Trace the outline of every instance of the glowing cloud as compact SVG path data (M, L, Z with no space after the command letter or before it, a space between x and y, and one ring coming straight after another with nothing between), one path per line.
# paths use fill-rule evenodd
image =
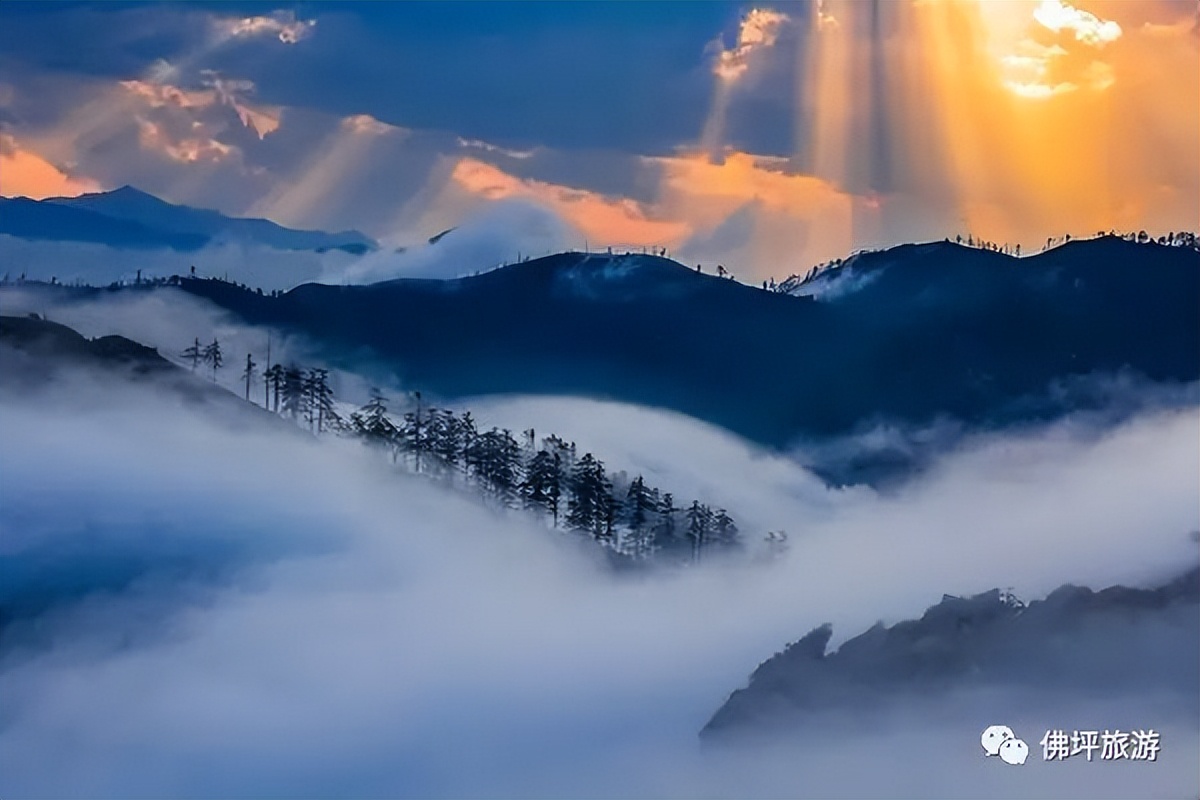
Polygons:
M120 82L120 86L151 108L172 108L188 110L203 110L219 104L232 109L237 115L242 125L254 131L260 139L277 130L280 123L281 109L277 107L251 105L240 96L253 92L255 87L252 81L227 79L210 70L206 70L202 72L204 89L184 89L173 85L142 80L128 80Z
M609 198L594 192L513 176L490 164L468 157L458 159L451 173L452 182L473 195L490 200L517 198L530 200L555 212L597 243L607 243L632 246L670 245L682 240L690 231L689 223L653 217L636 201L626 198Z
M316 20L300 20L290 11L276 11L269 15L240 18L225 18L213 20L213 24L221 39L240 38L251 38L267 35L274 35L284 44L294 44L310 35L316 24Z
M724 134L725 123L731 97L732 86L742 78L749 67L750 59L753 53L773 46L778 38L780 28L791 19L785 14L771 10L753 9L741 21L736 47L731 50L719 49L713 67L714 75L718 78L712 106L701 135L701 148L712 156L718 156Z
M12 197L23 196L38 199L59 196L75 196L83 193L101 191L100 185L91 179L70 176L37 154L20 148L15 139L9 134L0 134L0 195Z
M817 0L815 8L815 17L818 30L835 30L841 26L838 21L828 9L828 0Z
M341 123L341 129L358 135L381 136L394 132L403 132L403 129L384 123L368 114L359 114L344 118Z
M753 9L743 19L740 26L736 48L729 50L721 50L714 65L714 74L725 81L732 82L737 80L746 72L751 54L758 50L771 47L777 39L781 26L790 19L786 14L770 10Z
M491 153L497 153L510 158L517 159L527 159L531 157L535 154L535 150L516 150L505 148L483 141L475 139L465 139L459 136L456 141L460 147L464 148L481 150Z
M1094 46L1101 46L1116 40L1123 34L1120 25L1113 21L1101 19L1089 12L1080 10L1061 0L1043 0L1033 13L1034 19L1047 29L1056 33L1064 30L1073 31L1076 40Z
M255 131L260 140L279 128L281 111L278 107L253 107L238 96L251 93L256 89L254 83L247 80L224 79L215 72L210 70L202 71L206 86L210 86L220 102L235 111L243 125Z
M222 161L235 152L235 148L210 137L188 137L177 139L172 137L158 124L143 118L138 118L139 144L145 149L161 152L173 160L183 163L207 162L214 163Z
M853 224L855 199L824 179L785 171L786 160L757 157L746 153L730 152L717 164L702 153L652 159L663 175L656 211L663 218L687 220L697 233L679 249L681 257L709 261L722 258L738 277L754 280L799 271L818 262L848 253L854 242Z

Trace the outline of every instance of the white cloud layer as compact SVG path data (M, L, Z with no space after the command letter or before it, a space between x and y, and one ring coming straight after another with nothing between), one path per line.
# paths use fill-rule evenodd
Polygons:
M399 474L349 443L225 428L181 410L179 402L86 383L50 397L0 394L0 553L11 575L57 575L86 588L123 565L135 564L136 577L18 632L30 645L0 656L0 793L16 796L80 794L507 796L999 795L1129 795L1146 786L1149 770L1029 767L1019 776L979 765L978 736L997 697L944 698L874 731L848 733L835 718L818 734L744 753L702 754L695 732L754 665L817 624L830 620L840 641L875 622L910 618L942 596L1008 586L1029 599L1065 583L1150 585L1196 563L1199 419L1194 409L1147 414L1103 435L1078 436L1070 425L972 440L915 483L893 493L827 490L795 463L680 416L606 403L516 398L476 402L482 419L561 432L596 450L612 466L647 472L681 495L709 493L754 526L783 524L792 535L788 556L770 564L720 564L644 577L615 576L565 538ZM1153 770L1153 786L1167 794L1195 794L1196 723L1177 711L1159 715L1173 748ZM1009 695L1013 726L1045 727L1128 710L1066 697L1017 702ZM178 337L201 317L147 335Z

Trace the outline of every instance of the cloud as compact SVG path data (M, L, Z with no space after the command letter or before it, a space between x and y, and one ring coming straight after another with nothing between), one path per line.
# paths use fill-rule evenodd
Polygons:
M211 24L221 38L254 38L266 35L274 35L283 44L295 44L311 35L317 21L298 19L292 10L279 10L265 16L261 15L241 18L214 18Z
M254 131L260 140L279 128L281 109L277 107L254 106L244 100L244 96L254 93L255 87L252 81L223 78L213 70L201 70L201 89L185 89L166 83L144 80L128 80L119 82L121 86L152 109L173 108L192 112L193 124L199 123L199 112L218 106L228 107L236 113L242 125ZM171 73L165 67L161 72L166 75Z
M359 114L346 117L342 122L343 129L362 135L379 136L397 132L403 133L402 129L382 122L366 114Z
M486 200L517 198L528 200L544 206L559 215L585 234L598 245L629 246L662 245L679 241L688 231L687 222L656 218L638 203L627 198L609 198L587 190L552 184L543 181L517 178L486 162L465 156L456 162L450 178L461 189Z
M23 149L14 137L6 133L0 133L0 195L11 197L24 196L36 199L59 196L76 196L85 193L99 191L101 187L98 183L85 177L73 177L35 153Z
M713 68L714 74L725 82L735 82L745 74L752 54L760 50L772 47L778 38L779 30L790 18L784 13L767 9L755 8L746 14L740 23L736 46L731 50L719 49Z
M1200 431L1195 411L1149 414L1098 437L1079 439L1054 426L1027 435L980 438L900 493L828 490L794 462L682 417L607 403L511 398L479 407L486 420L554 429L597 448L612 465L649 472L682 495L703 492L745 515L750 525L787 523L791 553L767 565L719 563L647 576L613 574L568 538L390 469L355 445L265 430L234 430L169 398L99 383L71 381L54 395L2 396L0 512L7 572L27 582L57 576L81 598L4 635L23 645L1 655L0 781L11 794L265 794L630 796L891 795L900 784L921 795L1128 795L1145 786L1145 771L1034 764L1010 779L982 769L977 735L1000 704L1017 731L1086 724L1158 725L1174 744L1154 767L1156 784L1172 795L1193 792L1197 732L1191 706L1134 693L1132 700L1012 694L928 698L876 724L835 715L815 720L813 730L733 753L698 751L696 730L753 666L816 624L830 620L840 641L875 622L909 618L942 596L1004 585L1031 599L1066 581L1148 585L1195 561L1197 463L1193 443ZM61 741L70 735L74 769L61 769Z
M201 74L204 79L204 84L211 87L215 95L221 103L233 109L245 127L253 129L260 139L277 130L280 124L280 109L276 107L254 107L242 100L241 95L253 93L255 89L254 83L247 80L236 80L223 78L213 70L204 70Z
M458 142L461 147L466 148L482 150L488 153L500 154L513 159L527 159L533 156L536 151L530 150L516 150L504 148L479 140L469 140L459 137Z
M213 138L197 138L193 137L173 139L165 132L164 127L151 121L139 118L139 143L144 149L159 151L178 162L191 163L200 161L219 162L231 156L235 152L234 148Z
M399 252L380 251L343 265L332 265L322 276L322 281L355 284L402 278L426 278L447 279L465 276L517 261L521 256L540 256L574 247L580 234L555 214L541 206L523 199L509 198L489 203L465 219L435 243L419 243Z
M1046 29L1056 33L1065 30L1073 32L1076 40L1092 46L1101 46L1115 41L1123 34L1120 25L1110 20L1103 20L1095 15L1077 8L1061 0L1043 0L1033 12L1034 19Z

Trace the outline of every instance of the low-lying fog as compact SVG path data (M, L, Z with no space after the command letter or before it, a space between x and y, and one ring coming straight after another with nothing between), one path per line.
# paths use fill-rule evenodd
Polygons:
M338 796L1195 796L1200 736L1196 710L1145 687L1144 703L1111 705L1081 697L965 696L930 698L864 732L837 718L816 720L801 733L733 750L700 748L697 731L758 663L823 621L834 623L834 645L874 624L917 616L946 592L968 594L1001 585L1030 600L1062 584L1152 586L1197 563L1200 418L1194 409L1149 411L1101 432L1072 419L1048 428L968 439L916 480L888 492L826 488L799 464L679 415L601 402L547 398L482 399L472 406L482 420L562 433L618 469L645 473L655 486L730 508L752 540L781 527L791 534L787 553L771 562L711 559L694 568L631 573L614 571L589 547L516 514L500 515L474 498L401 473L353 442L276 430L231 430L178 401L112 381L76 376L31 395L0 391L0 599L47 604L48 612L11 623L0 662L0 796L275 795ZM1164 746L1158 763L1042 763L1037 741L1046 728L1157 726ZM1010 724L1031 745L1030 763L1016 769L982 757L978 733L989 724ZM143 318L147 342L212 335ZM88 308L51 314L87 332Z

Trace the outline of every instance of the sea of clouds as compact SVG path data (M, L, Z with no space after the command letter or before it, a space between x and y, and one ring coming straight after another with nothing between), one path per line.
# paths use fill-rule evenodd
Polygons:
M970 594L1001 585L1030 600L1062 584L1155 586L1197 563L1200 418L1194 407L1154 409L1100 429L1070 421L1015 433L968 436L911 481L886 491L826 487L791 454L765 452L724 431L669 412L575 398L478 398L469 404L483 423L561 433L609 463L686 498L695 496L733 511L753 544L769 528L789 531L789 549L777 559L712 559L688 569L617 572L586 543L397 469L352 441L314 438L274 426L232 428L171 394L79 373L32 392L0 389L0 603L27 612L0 633L0 796L679 796L1194 796L1200 738L1193 698L1160 698L1147 686L1142 703L996 692L926 698L866 729L835 717L745 748L701 748L696 733L757 664L823 621L834 623L834 645L874 624L915 617L945 593ZM220 334L235 350L265 337L177 293L65 306L6 291L0 309L11 314L30 302L89 336L117 332L162 346ZM1163 730L1164 752L1156 764L1041 763L1035 743L1044 730L1132 717ZM1031 744L1031 763L1016 769L982 757L978 733L989 724L1009 724ZM300 358L304 343L275 341Z

